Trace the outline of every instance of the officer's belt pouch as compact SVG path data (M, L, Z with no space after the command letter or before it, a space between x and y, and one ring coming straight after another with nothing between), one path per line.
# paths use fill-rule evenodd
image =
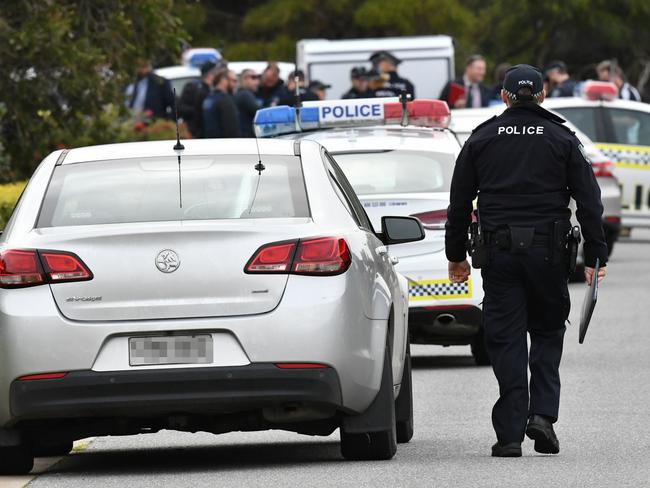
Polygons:
M513 253L524 253L532 246L535 233L535 227L516 227L510 226L510 251Z

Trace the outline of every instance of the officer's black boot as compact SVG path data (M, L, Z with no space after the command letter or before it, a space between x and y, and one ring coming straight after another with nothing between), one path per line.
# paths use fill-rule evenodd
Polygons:
M536 452L547 454L555 454L559 453L559 441L554 431L552 423L544 416L533 414L529 419L526 431L526 435L531 439L535 441L534 448Z
M492 457L522 457L521 443L516 442L504 444L498 442L492 446Z

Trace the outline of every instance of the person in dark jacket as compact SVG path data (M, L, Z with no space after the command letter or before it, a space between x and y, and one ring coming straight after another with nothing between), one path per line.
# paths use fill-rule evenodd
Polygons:
M151 63L145 60L139 60L137 67L137 79L127 90L127 94L130 98L127 106L137 114L149 112L153 118L173 118L174 97L170 82L167 80L153 73L153 69Z
M369 60L377 72L384 75L388 78L384 84L383 88L376 90L374 94L377 97L392 97L399 96L402 92L406 92L413 100L415 97L415 89L413 84L407 79L400 77L397 72L397 67L402 61L389 52L381 50L374 53L370 56Z
M499 457L520 457L524 434L534 440L536 452L551 454L559 453L559 442L553 428L558 416L560 393L559 366L562 354L565 325L569 312L567 236L571 228L569 203L571 196L577 203L577 216L584 236L585 276L587 283L604 277L608 253L603 230L600 190L584 148L573 132L564 125L564 120L541 107L544 95L541 70L528 65L516 65L506 73L502 97L508 108L500 115L478 126L464 145L457 159L451 185L445 241L446 254L449 261L449 279L456 284L467 281L471 269L466 257L468 227L472 219L473 201L478 196L477 224L481 230L481 253L473 253L473 265L481 265L484 293L483 312L485 343L499 386L500 396L492 411L492 422L498 441L492 448L492 455ZM601 265L598 277L594 276L597 259ZM527 344L527 332L530 336L530 353ZM528 367L531 373L530 386L527 377Z
M239 90L235 96L235 100L239 113L239 117L242 137L254 137L253 127L253 123L256 112L261 107L255 95L259 87L260 77L252 69L244 69L239 76Z
M491 95L489 89L482 84L486 73L486 62L484 57L480 55L474 55L469 57L466 63L463 77L447 83L441 92L439 99L446 101L451 108L479 108L489 106ZM456 91L458 95L454 93Z
M284 83L280 78L280 71L277 63L270 62L264 70L261 77L261 82L257 93L257 97L261 102L263 107L268 107L278 105L278 101L284 88Z
M367 70L362 66L358 67L353 67L351 70L350 75L352 86L342 97L342 99L349 99L368 98L372 97L372 94L368 88L368 79Z
M545 75L548 77L550 85L550 90L549 97L571 97L575 96L576 83L571 79L568 73L566 64L561 61L552 61L545 69Z
M298 79L298 90L300 95L301 101L314 101L319 99L312 91L305 87L305 76L303 70L297 70L290 73L285 84L279 91L277 105L282 105L295 106L296 98L296 76Z
M240 124L237 107L231 94L230 95L231 82L229 78L229 71L226 69L220 69L214 74L213 89L205 99L202 106L203 110L203 115L204 137L209 138L235 138L241 136Z
M192 137L197 138L203 137L203 115L202 104L205 99L210 93L213 83L217 65L215 63L208 61L201 66L201 79L194 82L187 83L183 89L178 104L178 111L179 115L187 124Z

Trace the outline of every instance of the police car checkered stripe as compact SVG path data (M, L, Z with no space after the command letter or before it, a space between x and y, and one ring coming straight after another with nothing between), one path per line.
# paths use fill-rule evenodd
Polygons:
M633 147L602 144L597 144L598 149L615 164L619 163L624 165L631 164L637 166L641 166L650 169L650 148L631 146Z
M472 296L471 287L471 279L464 283L453 283L448 280L431 280L433 281L411 282L409 288L410 300L438 299L451 298L463 298Z

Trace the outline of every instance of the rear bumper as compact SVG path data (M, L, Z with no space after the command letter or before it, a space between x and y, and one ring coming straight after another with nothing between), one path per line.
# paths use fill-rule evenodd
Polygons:
M422 307L409 309L409 333L412 343L447 345L466 345L471 343L475 335L479 332L482 322L482 312L480 308L475 306L442 306L438 307Z
M147 418L183 414L197 414L204 415L245 412L290 404L297 404L341 409L342 403L341 387L337 373L333 368L311 369L281 369L271 364L251 364L246 366L230 367L107 372L83 371L70 372L64 378L12 382L10 392L11 411L15 421L62 418Z

